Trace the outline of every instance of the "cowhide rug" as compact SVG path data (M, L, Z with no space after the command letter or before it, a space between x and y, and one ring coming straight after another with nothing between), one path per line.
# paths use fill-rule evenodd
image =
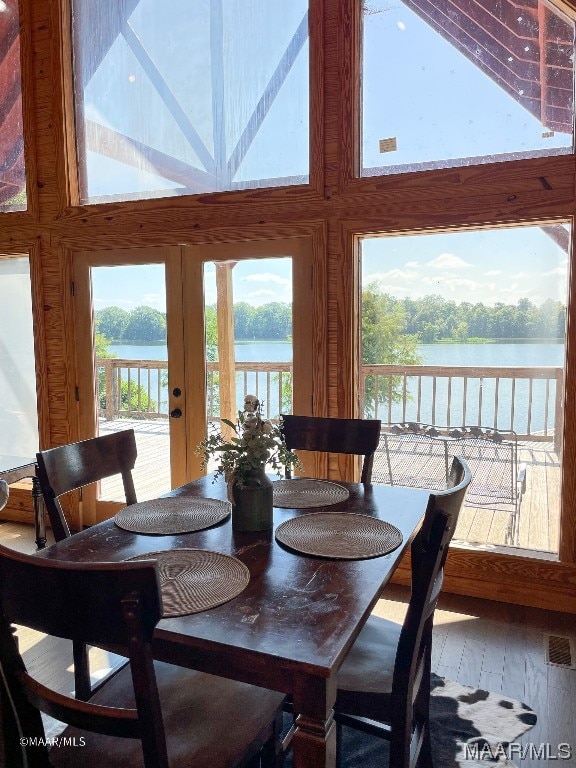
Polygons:
M467 687L432 674L431 719L431 731L433 746L433 757L436 765L442 768L473 768L494 766L510 768L516 764L508 758L507 744L518 741L520 736L536 724L537 716L527 705L501 695Z
M508 758L506 745L517 740L536 723L536 715L527 705L501 695L464 686L433 674L432 679L431 714L431 731L433 747L433 759L435 768L513 768L516 764ZM343 728L343 750L341 768L385 768L388 764L388 750L386 741L363 734L353 729ZM285 765L291 768L291 759Z

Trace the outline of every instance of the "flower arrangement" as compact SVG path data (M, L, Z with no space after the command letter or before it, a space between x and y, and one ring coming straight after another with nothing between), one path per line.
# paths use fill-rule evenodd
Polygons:
M197 452L203 454L202 469L206 468L211 457L217 458L218 462L214 477L223 475L227 483L244 488L254 473L268 467L281 476L283 468L300 468L300 462L297 455L287 448L281 426L272 424L268 419L263 419L260 412L260 401L253 395L246 395L244 402L244 410L238 412L237 424L223 418L222 421L233 430L234 434L228 441L220 434L210 435L198 445Z

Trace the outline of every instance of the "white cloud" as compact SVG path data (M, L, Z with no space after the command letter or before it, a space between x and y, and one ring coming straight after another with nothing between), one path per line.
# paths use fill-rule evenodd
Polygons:
M407 280L419 279L419 273L417 269L406 270L398 269L393 269L386 272L378 272L365 275L363 279L363 284L367 285L373 282L376 282L384 286L390 283L401 282Z
M273 290L260 289L262 290L253 291L245 295L248 297L252 298L276 296Z
M501 270L490 270L488 271L483 273L484 276L498 276L503 274Z
M567 274L567 263L565 265L557 267L547 272L543 273L542 277L556 277L565 278Z
M263 273L255 273L251 275L248 275L242 278L242 282L257 282L274 283L280 285L291 285L291 280L269 272L265 272Z
M485 295L487 290L492 292L495 287L494 283L489 283L472 279L444 277L439 277L426 276L421 279L422 283L436 289L435 292L439 292L443 294L451 294L451 297L460 297L460 301L472 301L474 296Z
M449 270L467 268L471 266L471 264L467 262L457 255L449 253L444 253L428 262L427 265L437 269L444 269Z
M144 294L142 298L142 304L149 306L160 311L165 312L166 310L166 299L165 294L160 294L158 293L154 294Z

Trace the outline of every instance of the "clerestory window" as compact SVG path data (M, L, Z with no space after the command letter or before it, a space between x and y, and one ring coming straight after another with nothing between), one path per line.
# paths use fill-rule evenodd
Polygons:
M468 165L546 155L564 154L573 152L574 84L574 21L546 0L394 0L387 2L372 0L363 3L361 156L361 176L367 176Z
M74 0L72 7L76 116L81 203L201 193L307 183L309 171L309 123L308 0L187 0L158 3L151 0Z

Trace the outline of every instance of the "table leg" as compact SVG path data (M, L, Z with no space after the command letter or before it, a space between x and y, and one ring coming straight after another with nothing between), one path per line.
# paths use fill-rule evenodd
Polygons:
M296 729L293 739L293 768L336 768L336 729L333 706L336 698L336 690L335 679L310 678L301 681L294 693L293 703Z
M32 479L32 492L34 513L35 531L35 538L38 551L45 548L47 540L46 536L45 517L45 510L42 492L38 478L34 476Z

